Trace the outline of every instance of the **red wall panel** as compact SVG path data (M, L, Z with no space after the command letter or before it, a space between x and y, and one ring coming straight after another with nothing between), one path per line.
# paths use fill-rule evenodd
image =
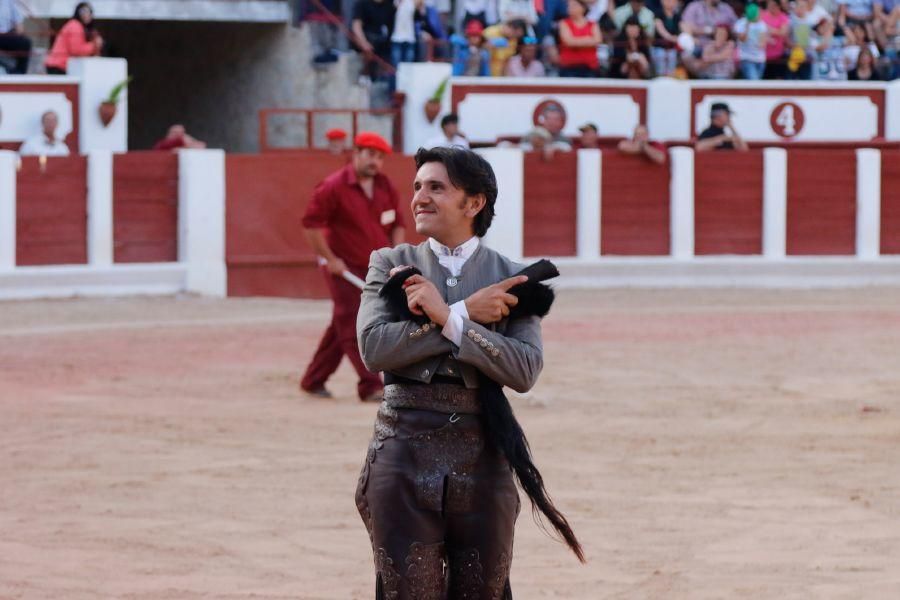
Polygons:
M228 294L232 296L273 296L307 298L328 298L328 293L314 254L303 236L301 220L316 185L327 176L345 164L345 159L320 152L306 152L247 155L227 155L226 162L226 258L228 272ZM408 209L415 172L414 161L409 156L391 155L386 158L384 171L398 190L407 226L407 240L414 244L423 239L415 233Z
M524 255L529 256L574 256L576 251L577 171L577 155L573 152L556 154L552 159L546 161L540 153L524 153L524 163Z
M670 202L669 198L670 172L668 165L656 165L641 157L625 155L614 150L603 152L601 190L601 255L668 255L670 251Z
M114 263L172 262L177 260L178 217L178 163L176 154L169 152L133 152L126 154L118 154L113 156L113 219Z
M787 168L787 208L786 249L788 255L855 255L856 199L856 161L854 149L823 151L797 149L788 151Z
M48 157L43 171L37 157L24 157L17 176L16 231L16 261L18 265L87 264L87 184L86 179L87 165L85 157L72 156L63 158Z
M695 154L694 172L695 180L695 255L749 255L762 253L763 208L763 155L761 150L746 152L705 152Z
M894 150L883 150L881 157L881 211L880 250L882 254L900 254L900 151Z

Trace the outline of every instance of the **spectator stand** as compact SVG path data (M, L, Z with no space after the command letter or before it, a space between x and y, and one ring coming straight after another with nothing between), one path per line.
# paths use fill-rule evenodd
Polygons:
M350 140L360 131L377 131L383 134L386 139L390 139L395 150L401 153L403 148L403 113L400 108L384 109L319 109L268 108L259 110L259 152L273 152L294 151L300 149L323 149L327 147L326 130L337 126L348 132Z

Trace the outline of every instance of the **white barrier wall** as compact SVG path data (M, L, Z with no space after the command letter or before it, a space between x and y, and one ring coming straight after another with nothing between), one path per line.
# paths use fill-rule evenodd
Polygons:
M709 107L716 102L727 102L734 112L732 123L746 140L756 142L841 142L866 143L875 140L900 140L900 83L757 81L685 81L663 78L638 82L603 79L584 80L551 78L524 79L454 77L444 95L441 114L430 125L423 116L424 102L450 71L447 64L419 63L401 65L398 77L398 89L407 95L404 110L404 151L411 154L424 142L438 133L438 123L442 115L455 109L459 114L461 130L474 142L493 142L502 137L522 135L539 122L539 109L545 102L554 101L563 107L566 117L563 133L577 137L579 126L585 122L595 122L604 137L627 137L638 123L646 123L653 139L664 141L688 141L709 125Z
M41 131L41 115L51 109L59 115L57 134L62 140L74 134L77 126L77 148L82 155L97 149L118 152L127 152L128 95L127 88L121 93L115 118L105 127L99 117L99 105L108 97L114 86L127 78L127 60L115 58L79 58L69 60L68 74L64 76L14 76L6 75L0 76L0 142L17 144ZM77 105L79 114L74 113Z
M224 152L220 150L179 150L179 254L177 263L113 263L113 154L105 150L96 150L88 154L87 195L87 237L88 265L16 266L16 176L17 154L0 150L0 299L145 294L169 294L189 292L212 296L226 296L227 274L225 260L225 167Z

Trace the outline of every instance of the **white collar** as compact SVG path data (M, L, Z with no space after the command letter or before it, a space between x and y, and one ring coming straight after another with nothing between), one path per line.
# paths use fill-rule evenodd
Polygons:
M473 255L479 244L479 237L474 236L453 250L439 243L433 238L429 238L428 242L431 249L437 257L447 257L451 256L466 260Z

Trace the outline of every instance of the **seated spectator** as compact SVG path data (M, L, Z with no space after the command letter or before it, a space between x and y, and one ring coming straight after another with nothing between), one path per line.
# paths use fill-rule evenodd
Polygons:
M32 44L31 40L24 35L24 18L18 7L16 0L0 0L0 56L9 53L12 66L10 74L23 74L27 72Z
M206 143L194 138L187 133L183 125L175 124L170 127L165 137L157 142L153 147L153 150L168 151L176 151L181 148L190 149L202 149L206 148Z
M518 53L509 59L506 68L506 76L513 77L544 77L546 73L543 63L537 59L537 39L531 36L525 36L518 46Z
M314 65L325 65L334 63L339 59L338 44L338 28L336 24L340 22L341 6L340 0L320 0L313 2L306 0L299 0L298 5L298 12L297 17L298 25L304 25L309 30L313 53L312 61Z
M792 80L811 80L812 59L810 57L815 54L813 26L808 23L809 7L809 0L795 0L792 11L789 16L790 22L790 41L791 47L787 60L786 78Z
M80 2L76 7L73 17L66 22L58 33L45 60L45 66L48 74L66 74L69 57L81 57L98 56L103 48L103 39L95 28L93 10L90 4L86 2Z
M51 110L42 114L41 121L42 132L25 140L19 149L20 156L69 156L70 150L63 140L56 137L56 130L58 126L58 114Z
M393 30L391 36L391 63L395 67L402 62L417 62L418 42L416 32L416 26L418 21L422 20L423 16L421 11L425 5L424 0L395 0L395 10Z
M813 68L813 80L843 81L847 79L847 71L844 58L843 38L834 37L835 26L833 21L829 19L823 19L816 27L813 45L815 49L815 58Z
M326 132L327 147L329 152L334 155L343 155L347 149L346 141L348 136L345 130L338 128L333 128Z
M695 151L700 152L715 150L731 150L746 151L750 148L733 127L731 120L731 112L727 103L712 103L710 119L711 123L709 127L702 132L695 144Z
M596 77L599 67L597 48L601 41L599 25L586 19L587 7L583 0L568 0L568 11L569 17L559 22L559 74L563 77Z
M900 0L873 0L873 9L874 23L876 32L882 36L884 40L882 44L887 47L887 39L895 36L899 33L897 25L900 18Z
M823 19L831 21L832 17L828 10L823 7L821 3L814 0L806 0L805 7L805 16L801 19L812 28L814 29Z
M482 31L490 52L490 76L502 76L505 71L506 63L517 51L518 40L526 36L528 25L520 19L488 27Z
M631 140L621 140L618 145L618 150L622 153L641 156L657 164L665 164L666 160L666 150L664 145L659 142L650 141L647 127L642 124L638 124L635 128Z
M562 133L565 122L565 116L562 107L555 103L549 103L542 111L538 118L539 125L550 133L552 143L556 149L567 151L572 151L572 141Z
M690 34L694 38L696 51L698 56L702 53L702 47L712 39L716 25L723 24L732 27L737 19L733 9L726 3L719 0L695 0L688 3L682 14L680 25L682 32Z
M867 47L870 51L876 60L881 56L876 44L872 42L867 30L862 24L853 22L844 28L844 43L843 47L845 66L848 72L855 67L858 61L858 57L863 47Z
M675 71L678 61L677 43L680 31L681 7L679 0L662 0L660 8L655 14L655 34L653 44L651 48L651 54L655 76L669 76Z
M648 79L651 75L649 45L643 29L640 24L637 17L631 15L625 23L622 31L616 41L611 66L610 76L631 79Z
M483 27L479 21L471 19L466 27L466 37L462 38L455 34L449 39L453 45L453 57L452 72L454 76L490 76L490 64L491 60L489 52L485 47L485 41L483 37Z
M766 63L767 25L760 20L759 7L755 4L749 4L745 11L745 15L735 23L734 32L739 41L738 48L739 65L742 77L746 80L757 80L762 79Z
M655 22L656 18L653 12L644 5L644 0L628 0L627 3L615 9L613 19L617 29L621 33L627 21L632 17L636 18L646 37L652 40L655 34L656 25Z
M724 23L716 26L713 40L704 47L702 55L702 65L700 74L703 79L715 79L720 80L733 78L735 71L735 46L729 29Z
M579 147L585 149L596 149L600 148L598 129L597 125L593 123L587 123L578 128L582 135L579 142Z
M449 113L443 117L440 124L443 134L427 141L424 147L427 149L438 147L456 147L469 148L469 143L465 136L460 133L458 125L459 122L458 115L454 113Z
M385 67L390 64L392 59L392 37L396 10L392 0L356 0L353 9L353 14L351 24L355 46L363 55L365 60L364 73L373 80L383 78L392 79L392 71Z
M883 79L879 74L875 67L875 60L872 52L868 47L864 46L860 49L855 67L848 72L848 80L855 81L879 81Z
M841 27L845 27L849 24L857 23L866 27L868 33L871 37L872 33L871 28L874 17L874 4L873 0L838 0L838 14L837 19L838 23Z
M680 25L682 32L691 36L693 47L682 55L682 59L688 71L697 75L702 67L702 52L705 45L711 41L717 25L722 24L732 28L737 19L733 9L726 3L719 0L694 0L688 3L682 14Z
M783 11L779 0L766 0L766 8L761 15L761 20L767 25L766 66L764 74L764 79L784 79L787 72L786 65L786 47L789 39L790 29L790 19Z

